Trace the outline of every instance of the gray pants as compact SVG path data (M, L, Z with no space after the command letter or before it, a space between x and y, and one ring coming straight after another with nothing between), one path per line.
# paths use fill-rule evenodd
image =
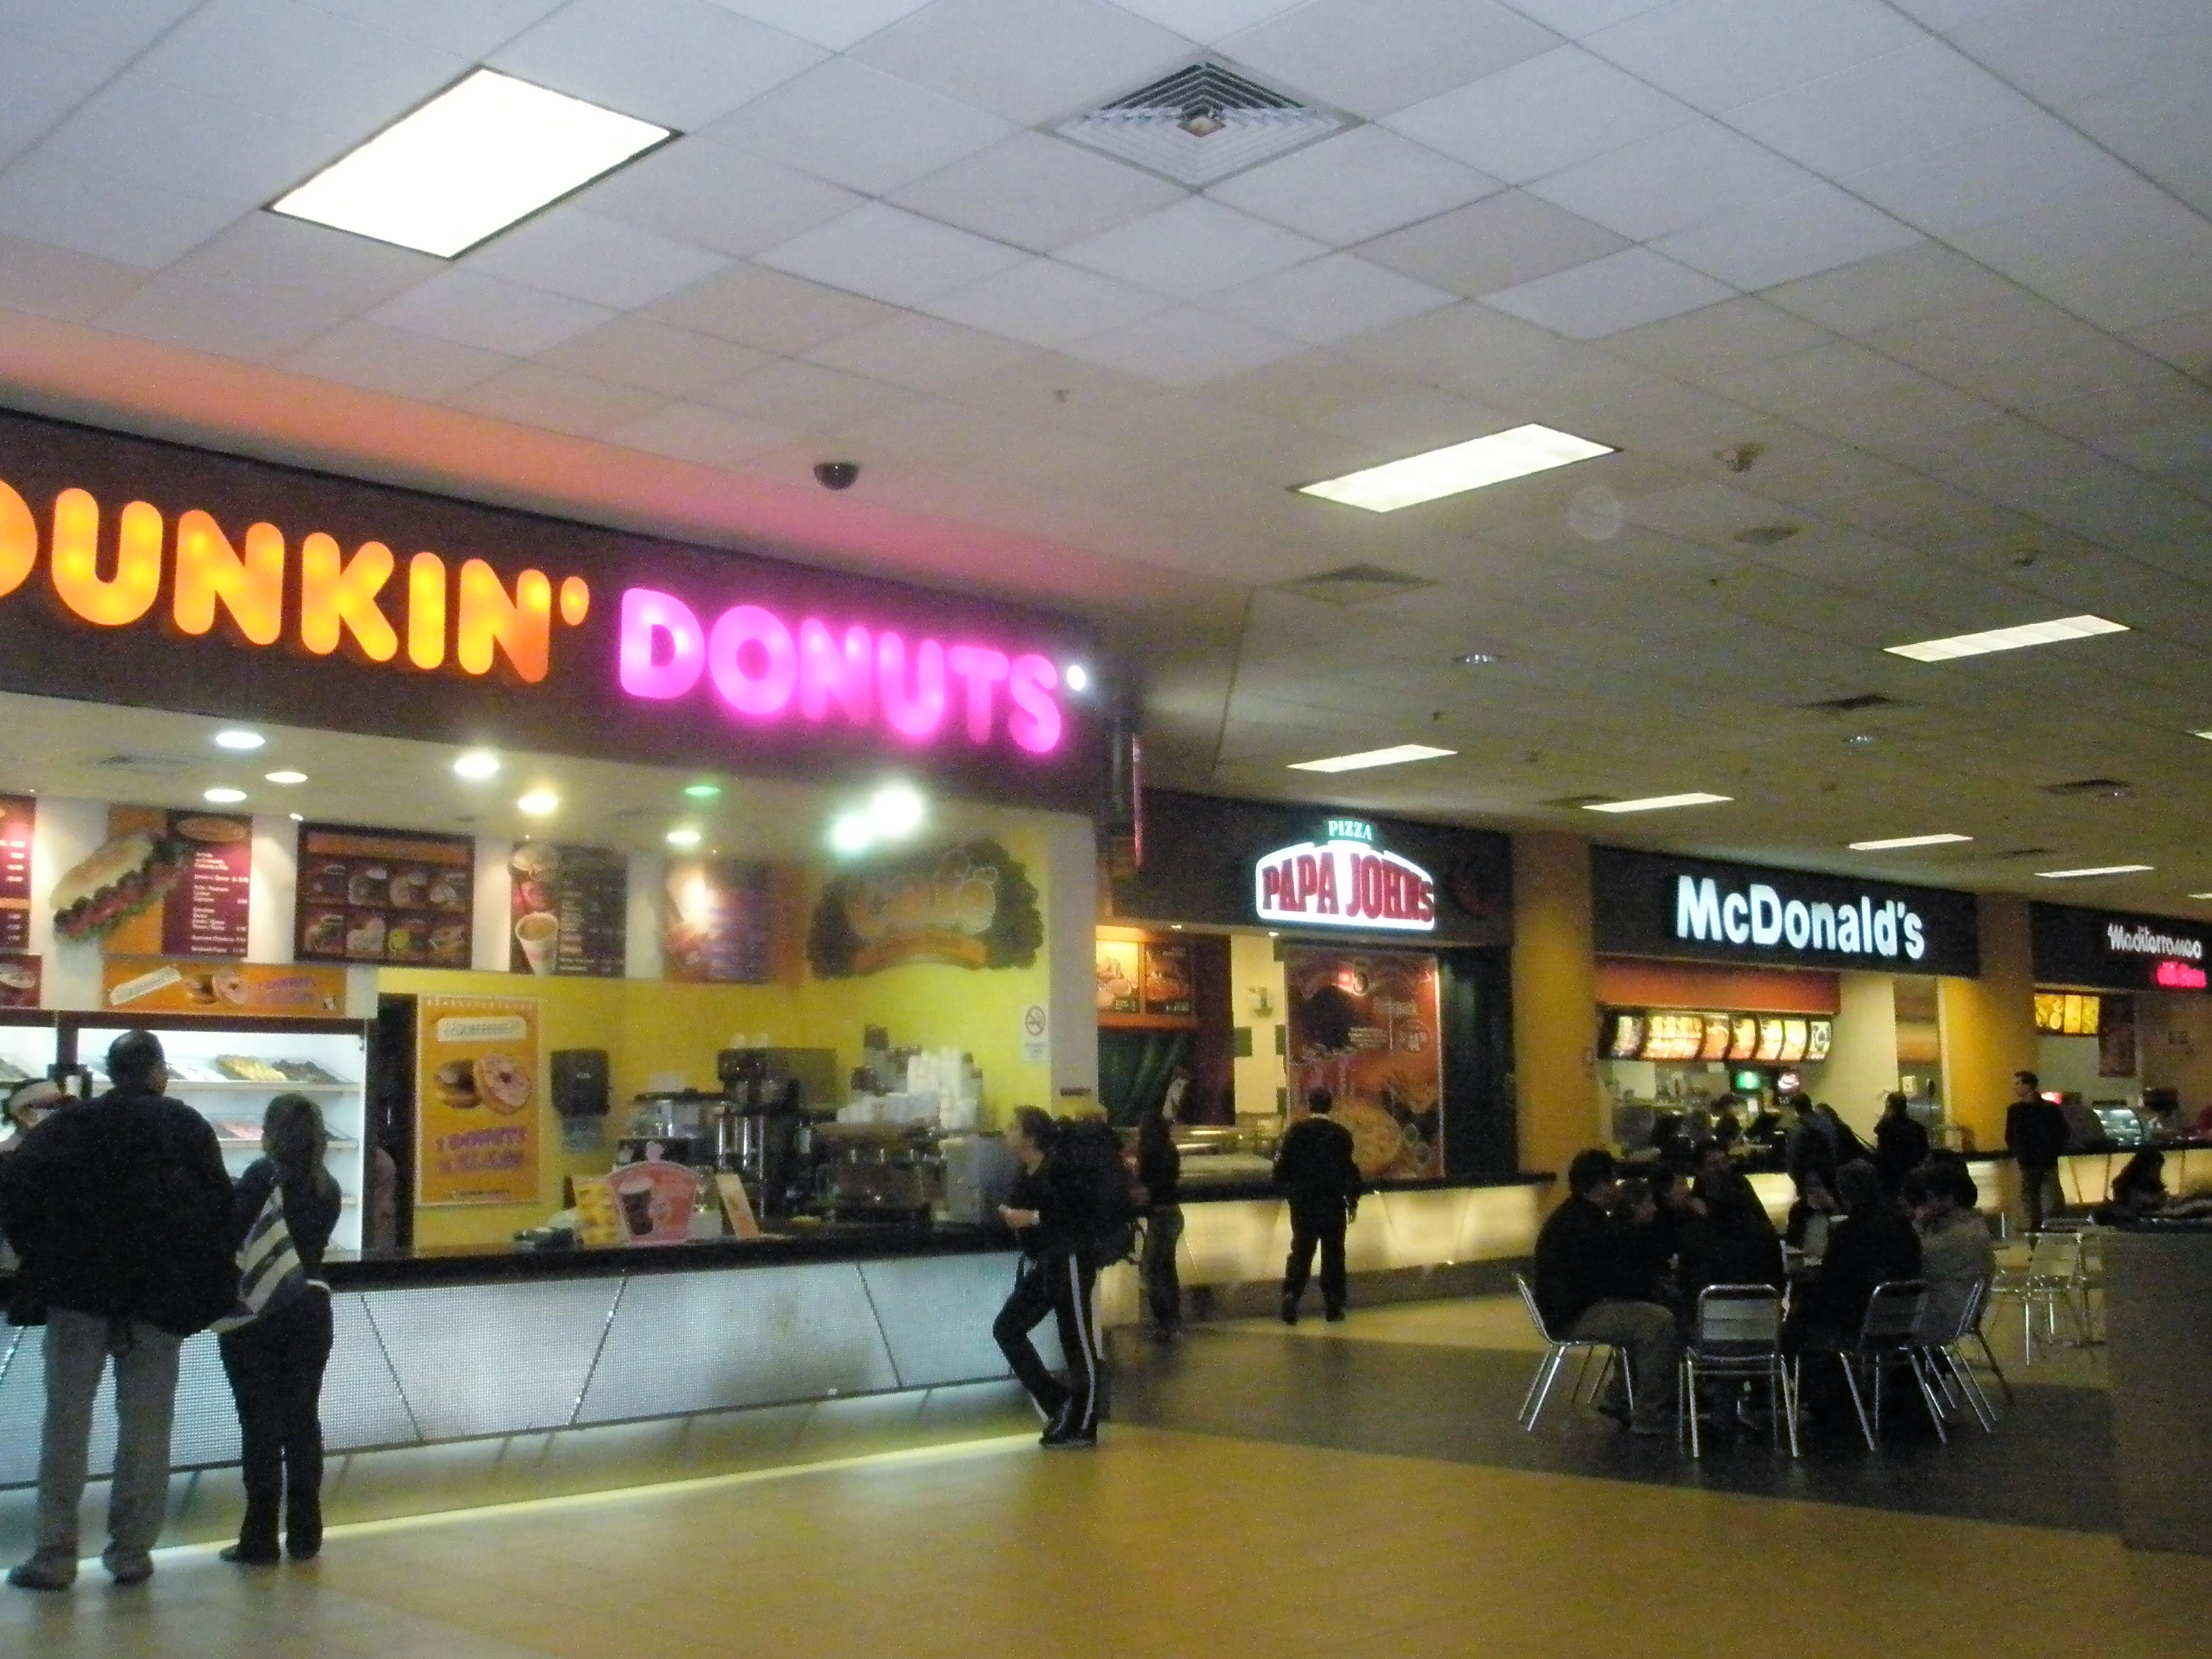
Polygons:
M1635 1419L1639 1425L1664 1425L1669 1421L1676 1389L1676 1370L1681 1350L1676 1320L1670 1310L1657 1304L1618 1300L1593 1304L1577 1321L1571 1334L1577 1339L1607 1343L1625 1349L1633 1369L1635 1382ZM1623 1385L1617 1371L1608 1390L1616 1401L1623 1397Z
M141 1322L115 1322L64 1310L52 1310L44 1335L46 1401L40 1455L34 1562L73 1570L78 1556L79 1509L87 1477L93 1407L108 1359L113 1358L118 1436L109 1510L110 1540L103 1559L110 1571L126 1577L143 1575L166 1516L172 1426L181 1344L177 1336Z

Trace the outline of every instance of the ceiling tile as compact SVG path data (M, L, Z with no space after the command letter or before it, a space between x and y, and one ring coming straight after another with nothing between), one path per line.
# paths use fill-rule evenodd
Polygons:
M143 268L0 234L0 308L76 321L87 320L117 303L149 277Z
M667 145L590 186L574 200L590 211L647 229L670 239L742 258L778 244L861 205L865 198L804 173L695 136Z
M758 263L896 305L911 306L1022 263L1024 255L1012 247L880 203L872 203L760 254Z
M1924 242L1899 252L1881 256L1776 288L1764 297L1779 307L1846 335L1864 335L1880 328L1951 307L1984 303L2003 304L2021 296L2017 286L1953 250Z
M805 70L827 56L823 48L738 16L707 0L572 0L570 3L490 56L491 67L678 131L694 131Z
M994 143L1012 131L1006 122L980 109L841 57L830 60L747 104L707 130L708 137L868 194L882 195Z
M1902 385L1917 384L1918 376L1890 358L1855 342L1839 341L1702 377L1699 383L1752 408L1783 415L1815 404L1862 398Z
M713 397L713 404L751 419L799 430L826 430L908 405L915 395L898 388L807 362L786 361L772 363Z
M726 469L789 443L795 434L786 429L720 410L679 402L673 402L600 434L605 441L706 466Z
M1160 295L1051 259L1033 258L981 282L924 302L928 313L996 335L1036 346L1054 348L1167 309L1172 302Z
M1207 192L1216 199L1335 246L1349 246L1491 195L1503 188L1498 181L1372 125L1358 127L1227 179Z
M1688 378L1693 371L1732 370L1747 363L1778 358L1831 343L1827 331L1758 299L1745 296L1613 336L1607 343L1607 351L1652 368Z
M538 354L538 362L605 381L695 401L709 401L769 362L766 355L756 349L638 316L618 317Z
M1331 354L1306 352L1218 382L1201 395L1218 402L1235 402L1242 417L1291 421L1320 421L1333 413L1427 390L1419 382Z
M728 258L578 208L563 206L538 215L466 256L461 266L625 311L641 307L728 266Z
M1060 250L1062 258L1164 293L1190 296L1209 293L1282 269L1328 251L1324 245L1207 199L1193 198Z
M1830 185L1820 183L1811 189L1777 198L1662 239L1656 247L1674 258L1741 289L1760 289L1882 254L1902 251L1921 240L1914 231Z
M538 362L518 363L447 398L449 406L523 424L580 436L597 435L659 407L667 399L657 394L616 385Z
M0 23L0 163L14 157L92 94L108 79L114 65L96 58L55 50L38 42L16 38Z
M659 320L780 355L797 354L898 315L890 307L748 263L719 274L647 307L647 314Z
M1503 193L1363 245L1357 250L1361 257L1472 299L1586 262L1627 246L1624 238L1531 195L1518 191Z
M1454 303L1455 295L1350 255L1338 252L1227 290L1209 298L1208 306L1249 323L1313 344L1323 344Z
M316 0L316 9L353 20L385 33L442 49L475 61L565 4L567 0Z
M1559 42L1552 32L1488 0L1314 0L1287 16L1229 39L1224 48L1248 68L1370 119L1380 118L1547 51Z
M2142 349L2175 366L2212 379L2212 309L2199 309L2126 331L2126 337Z
M1579 39L1664 3L1667 0L1511 0L1513 9L1571 39Z
M1124 9L1193 40L1211 43L1293 9L1305 0L1115 0Z
M214 283L234 284L289 298L315 301L338 301L357 310L373 307L449 267L447 261L284 216L260 211L247 215L173 264L171 273Z
M2212 60L2182 58L2154 76L2065 107L2063 112L2074 125L2201 212L2212 215L2212 125L2202 92L2212 73Z
M111 84L52 130L28 156L230 201L241 210L270 200L328 162L344 145L327 133L295 122L276 120L171 88L136 72Z
M2212 224L2147 183L2135 180L2118 188L2086 192L2052 206L1951 233L1952 244L2102 328L2125 330L2203 308L2206 271L2212 269ZM2114 249L2125 249L2124 259L2113 258Z
M1021 344L932 316L903 313L856 333L825 343L806 352L807 360L852 374L925 392L940 392L987 375L1012 368L1032 354Z
M304 344L343 319L349 308L331 303L286 299L238 286L205 283L163 272L135 290L96 319L100 328L189 349L254 361L272 360Z
M1320 422L1330 430L1362 441L1384 454L1409 455L1450 445L1501 430L1513 422L1497 410L1443 392L1425 388L1382 399L1334 411L1321 417Z
M1793 411L1797 422L1840 439L1881 451L1892 444L1905 443L1919 433L1948 425L1990 418L2000 413L1994 406L1908 369L1905 379L1874 392L1826 400Z
M1561 47L1405 110L1388 121L1389 127L1430 148L1510 183L1526 182L1692 119L1696 112L1577 47Z
M1648 240L1692 227L1759 202L1809 188L1820 182L1802 169L1715 122L1701 118L1584 161L1528 186L1529 192L1635 240Z
M1630 249L1485 296L1483 302L1573 339L1595 339L1731 297L1732 289L1643 247Z
M1034 132L1021 132L898 191L890 198L896 204L953 225L1037 252L1050 252L1184 198L1181 186L1054 137Z
M0 15L0 32L13 43L21 40L105 64L111 73L135 57L200 3L202 0L105 0L98 6L88 6L76 0L13 0Z
M503 355L364 320L346 322L283 359L283 367L298 373L404 398L434 403L495 373L514 360Z
M842 51L922 9L930 0L713 0L725 9L836 51Z
M2182 58L2212 54L2212 12L2193 0L2132 0L2099 8L2093 28L2085 28L2081 9L2064 0L2031 0L1987 10L1948 31L1964 51L2041 101L2060 103L2090 96L2150 76Z
M1936 235L2048 205L2077 192L2125 184L2133 177L2124 165L2053 118L2037 113L2023 120L1851 175L1844 181L1851 191Z
M12 163L0 176L0 230L82 252L153 268L166 264L214 234L240 216L238 203L133 181L34 154Z
M1295 343L1190 307L1182 307L1088 338L1066 349L1073 355L1127 374L1171 385L1195 385L1256 367L1301 349Z
M1794 0L1786 8L1762 0L1676 0L1590 36L1589 48L1641 78L1710 112L1717 112L1912 44L1923 38L1919 29L1881 0Z
M1928 39L1729 112L1729 124L1794 160L1832 176L1859 171L2022 118L2034 112L2027 100L1942 40Z
M1179 66L1191 49L1180 37L1100 0L1060 0L1044 7L1025 0L939 0L919 14L864 42L851 55L867 64L1026 126L1070 115Z
M461 343L520 356L532 356L607 319L612 313L604 307L550 293L479 271L457 268L444 270L370 313L370 319Z

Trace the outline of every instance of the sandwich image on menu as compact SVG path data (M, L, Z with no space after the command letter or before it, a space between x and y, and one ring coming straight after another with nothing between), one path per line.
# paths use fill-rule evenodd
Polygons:
M189 862L189 852L174 839L138 829L110 839L57 881L51 897L56 931L69 940L82 941L103 939L124 923L161 902L181 878Z

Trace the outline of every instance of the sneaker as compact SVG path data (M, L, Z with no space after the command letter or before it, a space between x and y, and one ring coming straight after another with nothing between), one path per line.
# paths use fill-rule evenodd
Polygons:
M1298 1303L1296 1297L1286 1295L1281 1300L1280 1319L1286 1326L1296 1327L1298 1322Z
M1058 1432L1048 1432L1042 1438L1041 1444L1047 1449L1094 1449L1099 1444L1096 1430L1085 1431L1070 1428Z
M232 1545L219 1551L219 1559L227 1563L245 1567L275 1566L282 1561L281 1554L274 1551L250 1551L241 1545Z
M32 1558L10 1570L7 1575L9 1584L27 1590L58 1592L70 1589L77 1571L74 1557L64 1559L35 1553Z

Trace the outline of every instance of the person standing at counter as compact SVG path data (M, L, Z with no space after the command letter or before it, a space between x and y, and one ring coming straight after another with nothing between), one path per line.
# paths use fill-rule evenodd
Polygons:
M1049 1449L1095 1447L1100 1362L1091 1309L1097 1267L1087 1246L1095 1227L1089 1196L1065 1163L1055 1170L1053 1150L1063 1127L1039 1108L1017 1108L1006 1139L1021 1168L1000 1216L1020 1241L1024 1261L1014 1287L994 1322L993 1335L1012 1369L1048 1422L1040 1443ZM1054 1376L1039 1357L1029 1334L1048 1315L1054 1318L1068 1371L1065 1382Z
M1316 1247L1321 1257L1320 1279L1326 1320L1336 1323L1346 1317L1345 1235L1348 1221L1356 1216L1362 1186L1351 1132L1330 1117L1334 1098L1328 1090L1316 1088L1308 1097L1309 1115L1289 1126L1279 1147L1273 1170L1275 1183L1287 1193L1292 1235L1282 1285L1281 1317L1285 1325L1297 1325L1299 1303L1311 1272Z
M1908 1098L1903 1092L1890 1091L1886 1097L1883 1113L1876 1124L1874 1162L1886 1189L1895 1194L1905 1173L1919 1167L1928 1158L1931 1143L1926 1128L1910 1115Z
M0 1158L18 1150L24 1137L48 1117L69 1103L70 1097L52 1081L40 1079L17 1085L8 1096L4 1108L6 1138L0 1140Z
M2063 1201L2057 1175L2058 1163L2071 1137L2063 1109L2041 1097L2038 1076L2034 1072L2021 1071L2014 1074L2015 1099L2007 1109L2005 1141L2014 1159L2019 1176L2027 1231L2032 1233L2042 1231L2048 1210L2056 1210Z
M1155 1109L1140 1117L1135 1150L1137 1182L1143 1193L1145 1239L1139 1267L1153 1322L1153 1334L1161 1340L1172 1340L1181 1334L1182 1310L1176 1253L1185 1223L1179 1202L1180 1158L1167 1117Z
M20 1151L0 1162L0 1224L23 1258L8 1318L17 1326L44 1322L45 1401L33 1554L8 1574L17 1588L60 1591L73 1584L78 1564L78 1510L87 1474L93 1403L111 1357L114 1364L117 1437L104 1564L118 1586L141 1583L153 1573L151 1553L166 1517L171 1433L182 1339L204 1328L231 1307L238 1285L229 1226L231 1188L213 1126L191 1108L163 1094L168 1079L161 1044L149 1032L133 1030L115 1039L106 1055L112 1089L99 1098L58 1111L25 1137Z
M275 1192L304 1279L299 1290L267 1308L257 1319L220 1337L221 1358L234 1397L241 1430L241 1465L247 1505L237 1543L222 1552L223 1559L242 1565L275 1565L283 1558L278 1546L279 1517L283 1517L285 1545L294 1560L313 1559L320 1549L323 1445L319 1406L323 1376L333 1344L330 1287L319 1279L325 1254L341 1213L341 1189L324 1164L329 1139L318 1106L303 1094L286 1093L271 1099L264 1115L261 1157L240 1176L233 1202L234 1235L242 1252L270 1194Z

